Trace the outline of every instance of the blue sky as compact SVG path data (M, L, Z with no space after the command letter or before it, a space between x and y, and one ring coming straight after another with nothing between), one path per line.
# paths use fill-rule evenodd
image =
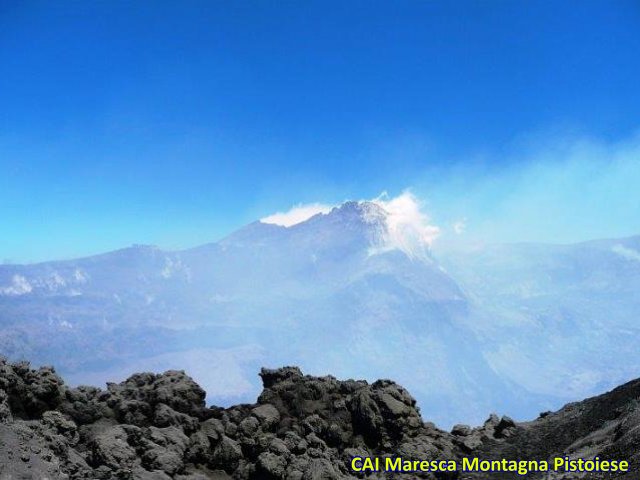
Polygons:
M528 240L562 242L640 233L640 80L640 4L636 1L457 1L313 1L181 2L143 1L41 2L0 0L0 261L26 262L91 254L135 243L150 243L180 249L217 239L243 224L297 204L372 198L387 190L392 197L410 188L436 223L444 227L464 219L467 235L490 241Z

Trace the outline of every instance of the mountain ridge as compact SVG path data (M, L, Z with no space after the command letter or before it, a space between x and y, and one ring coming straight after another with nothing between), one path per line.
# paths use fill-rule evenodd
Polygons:
M178 251L166 251L154 246L136 246L82 259L20 266L0 265L0 351L15 359L29 358L38 363L54 363L72 383L102 382L111 378L122 379L142 367L162 370L186 365L212 395L212 402L243 401L258 393L252 374L261 364L299 364L308 372L334 371L337 375L370 378L380 375L396 378L413 391L424 406L442 415L434 420L446 426L458 418L477 424L491 404L522 419L538 409L550 409L638 376L640 357L630 339L640 332L635 323L640 304L635 293L640 286L640 262L635 260L639 237L556 248L544 246L494 246L470 254L442 252L423 241L428 255L410 256L402 243L387 249L389 227L379 227L385 212L378 205L353 202L289 227L255 222L215 243ZM225 368L207 371L199 366L207 355ZM614 343L625 355L611 359L607 350ZM235 387L220 381L226 370L237 383ZM373 224L363 217L362 208L373 210ZM413 242L422 230L409 230ZM226 398L229 391L238 392L238 398Z

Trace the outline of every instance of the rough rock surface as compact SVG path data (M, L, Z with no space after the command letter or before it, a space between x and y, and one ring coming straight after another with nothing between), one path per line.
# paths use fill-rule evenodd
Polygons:
M50 366L34 370L26 363L0 362L0 479L129 479L160 480L251 479L324 480L354 478L387 479L383 473L357 474L349 469L352 456L401 456L405 459L432 460L457 460L466 455L485 458L544 459L565 454L585 458L596 457L630 460L632 469L625 478L637 477L640 460L640 381L632 382L604 395L569 405L555 413L546 413L533 422L517 423L507 417L490 416L483 426L476 428L458 424L449 433L423 422L414 400L404 388L386 379L371 384L361 381L305 376L295 367L261 371L264 388L255 405L239 405L227 409L205 406L205 392L182 371L168 371L163 374L139 373L119 384L108 384L106 391L93 387L67 388ZM401 478L519 478L508 474L454 474L404 473Z

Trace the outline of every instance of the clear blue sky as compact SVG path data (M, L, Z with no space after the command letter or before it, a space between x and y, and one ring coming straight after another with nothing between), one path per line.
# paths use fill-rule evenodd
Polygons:
M409 188L426 201L432 217L443 225L464 217L470 228L489 239L563 241L640 233L637 185L640 117L640 1L244 1L0 1L0 261L26 262L94 253L134 243L151 243L178 249L217 239L240 225L295 204L376 197L384 189L393 195ZM555 185L552 194L543 193L549 182ZM548 218L557 207L558 222Z

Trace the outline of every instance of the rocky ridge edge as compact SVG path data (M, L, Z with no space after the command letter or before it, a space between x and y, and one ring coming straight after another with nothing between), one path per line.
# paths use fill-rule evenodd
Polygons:
M184 371L168 371L162 374L139 373L121 383L108 383L106 390L85 386L69 389L51 366L33 370L28 363L0 361L0 478L65 479L141 479L145 480L264 479L310 480L360 478L388 478L382 473L358 474L349 469L352 456L396 456L420 460L455 460L467 455L484 458L545 459L559 454L630 459L634 475L640 462L640 380L629 383L605 395L568 405L556 413L547 412L533 422L517 423L507 417L490 416L482 427L456 426L448 433L430 423L424 423L413 397L404 388L389 380L372 382L305 376L296 366L260 371L264 388L256 403L223 408L205 406L205 393ZM401 478L520 478L516 475L466 474L403 473Z

